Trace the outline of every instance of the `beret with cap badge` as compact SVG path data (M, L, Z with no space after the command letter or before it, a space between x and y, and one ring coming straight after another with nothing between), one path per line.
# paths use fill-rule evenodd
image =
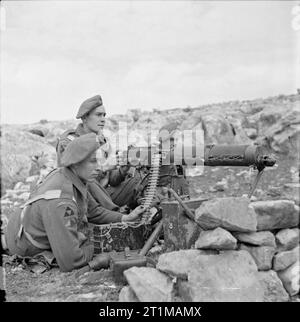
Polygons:
M61 159L61 166L63 166L67 167L73 164L76 164L84 160L88 157L100 147L99 141L97 135L94 133L89 133L76 138L68 144L65 150Z
M100 95L96 95L86 100L81 104L77 114L76 117L77 119L81 118L95 108L103 105L102 99Z

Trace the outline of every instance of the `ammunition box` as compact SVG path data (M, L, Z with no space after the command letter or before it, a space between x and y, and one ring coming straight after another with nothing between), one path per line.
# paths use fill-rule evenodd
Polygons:
M164 239L164 247L166 252L173 251L183 249L190 249L195 242L199 236L201 228L197 223L190 219L186 216L183 209L177 201L166 201L161 204L163 221ZM192 210L196 209L200 206L202 202L207 201L207 199L202 199L198 198L185 201L184 200L184 204Z
M151 225L141 225L136 227L129 225L121 223L114 223L106 225L101 225L89 224L91 239L94 245L94 255L99 254L105 252L117 251L118 252L124 251L125 247L128 247L132 250L140 249L144 246L145 242L148 238L152 230Z

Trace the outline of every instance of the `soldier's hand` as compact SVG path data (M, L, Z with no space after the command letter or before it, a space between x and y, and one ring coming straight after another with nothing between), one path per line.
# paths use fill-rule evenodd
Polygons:
M130 221L135 221L147 210L143 207L145 206L139 205L141 206L136 207L133 211L128 214L130 215L123 215L122 220L123 222Z

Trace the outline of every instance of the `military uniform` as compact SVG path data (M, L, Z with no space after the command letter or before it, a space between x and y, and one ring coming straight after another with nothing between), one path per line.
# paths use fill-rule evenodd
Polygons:
M37 186L22 210L12 215L8 223L5 236L7 245L10 253L22 256L33 256L46 250L52 250L54 256L59 266L62 271L70 271L85 265L93 258L94 248L89 238L88 222L86 214L89 207L90 211L91 221L104 223L117 222L122 220L122 214L112 211L107 210L95 203L88 196L87 187L71 169L67 167L63 167L54 170L47 176L42 183ZM80 151L80 157L83 161L87 156L90 150L95 148L87 145L86 150ZM89 140L97 135L89 135ZM73 148L73 153L77 152L72 146L69 150ZM69 163L65 161L66 166Z

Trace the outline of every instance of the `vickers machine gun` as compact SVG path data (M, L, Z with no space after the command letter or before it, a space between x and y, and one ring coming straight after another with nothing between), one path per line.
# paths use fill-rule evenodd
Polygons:
M130 165L129 173L133 176L136 168L148 168L148 173L142 200L142 205L149 210L143 218L141 222L133 224L128 224L128 231L120 230L121 235L113 235L114 228L117 228L118 224L95 226L93 229L97 252L109 251L110 247L106 248L106 244L113 243L112 248L122 251L128 246L132 249L132 245L127 245L124 240L133 240L136 234L138 240L143 240L143 232L137 228L152 223L149 219L153 218L152 203L158 189L158 184L162 167L175 166L193 165L214 167L218 166L235 167L252 167L258 170L256 178L248 195L250 199L256 187L265 167L272 167L276 162L274 158L264 153L264 148L256 145L216 145L212 144L208 145L197 146L191 142L178 148L171 145L167 147L161 145L145 147L130 147L125 151L117 152L117 160L119 166L126 165ZM196 209L205 199L190 199L189 196L183 196L166 186L166 188L169 198L163 200L159 206L160 214L164 222L164 229L166 226L168 213L174 213L183 212L191 218L191 213L188 208ZM190 242L181 246L185 248L189 246ZM136 243L138 248L142 247L142 243ZM177 222L180 226L182 218ZM103 242L103 235L107 240Z
M258 173L248 197L251 197L263 172L266 167L272 167L276 162L274 158L265 154L261 146L253 145L216 145L212 144L198 147L194 145L188 146L182 146L178 149L170 148L165 150L162 146L141 148L137 147L129 147L127 151L123 152L119 164L123 164L130 165L134 167L151 166L147 194L144 204L146 208L150 206L156 187L159 176L160 167L163 165L170 166L174 165L203 166L227 166L232 167L241 166L252 167L258 170Z

